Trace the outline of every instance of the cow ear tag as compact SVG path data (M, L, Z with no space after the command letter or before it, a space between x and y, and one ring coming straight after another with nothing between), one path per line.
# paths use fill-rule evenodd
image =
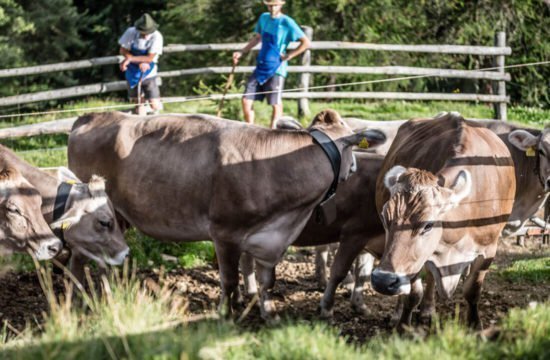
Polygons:
M62 222L61 227L62 230L65 230L69 228L70 224L71 223L64 221L66 222Z
M358 143L358 147L364 149L368 149L370 145L366 138L363 138L359 144Z
M526 156L529 157L534 157L536 155L536 151L534 146L529 147L526 151Z

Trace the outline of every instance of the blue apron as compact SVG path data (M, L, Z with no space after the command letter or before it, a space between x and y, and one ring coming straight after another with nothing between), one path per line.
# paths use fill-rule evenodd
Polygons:
M148 64L150 65L150 69L148 70L142 75L142 72L139 67L139 64L133 63L129 64L125 73L125 77L131 89L133 89L139 82L141 78L145 79L150 72L154 69L156 63L152 62ZM139 50L132 44L130 51L133 56L143 56L148 54L148 50Z
M277 39L277 34L272 34L267 32L263 32L262 37L262 44L260 52L257 58L257 66L254 73L257 81L262 85L274 75L282 63L281 56ZM274 25L275 30L280 25L281 19L274 19L277 21Z

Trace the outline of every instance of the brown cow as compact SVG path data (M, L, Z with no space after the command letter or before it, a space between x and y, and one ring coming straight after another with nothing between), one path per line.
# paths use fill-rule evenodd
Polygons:
M439 295L448 298L453 294L464 269L471 265L469 274L464 285L464 296L468 305L468 323L472 326L481 327L477 306L484 277L495 255L499 236L512 210L516 184L513 163L510 152L503 142L491 131L474 122L464 120L461 116L455 113L448 113L435 119L422 119L412 120L401 126L387 155L377 182L377 193L376 204L386 230L385 250L379 266L371 274L371 283L376 291L389 295L411 294L407 308L412 308L419 303L422 293L422 285L418 275L425 264L434 278ZM411 324L409 311L402 323Z
M95 172L107 178L107 190L117 211L130 223L146 234L161 240L178 242L209 239L213 240L219 261L222 290L221 308L231 311L232 303L238 299L238 263L242 251L256 258L262 289L260 305L263 317L269 318L273 311L269 290L273 281L274 266L302 230L316 205L322 200L334 178L331 165L321 147L315 144L308 131L272 130L204 115L165 115L153 117L140 117L117 113L85 115L77 120L69 137L69 166L81 179L86 180ZM342 158L338 180L345 180L349 175L352 163L351 147L365 138L374 145L385 142L382 133L371 130L355 135L335 111L324 111L317 115L309 128L323 131L333 140Z
M18 164L13 162L11 157L7 155L6 149L0 146L0 245L6 252L26 252L31 251L38 260L46 260L55 257L62 248L62 243L52 232L42 215L40 208L42 201L40 194L22 175L18 168Z
M129 250L115 217L114 209L105 192L105 183L103 179L93 175L88 184L82 183L67 168L59 168L58 178L53 177L19 158L7 148L0 146L3 155L13 163L19 171L39 192L42 197L41 211L46 221L54 232L60 236L71 253L70 269L79 281L83 281L83 266L87 258L97 262L100 267L104 268L108 265L120 265L128 254ZM63 187L67 193L59 205L58 218L54 218L54 209L57 199L63 195L59 192Z

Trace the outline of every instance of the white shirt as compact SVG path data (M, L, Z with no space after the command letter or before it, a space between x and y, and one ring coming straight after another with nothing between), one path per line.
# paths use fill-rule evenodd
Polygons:
M120 46L131 51L132 45L139 50L146 50L150 54L154 53L155 55L153 62L157 63L159 57L162 53L163 49L163 35L158 31L156 31L151 34L146 35L144 38L140 36L140 32L134 27L129 27L120 38L118 42ZM154 66L156 67L150 72L146 78L150 78L156 76L158 66Z

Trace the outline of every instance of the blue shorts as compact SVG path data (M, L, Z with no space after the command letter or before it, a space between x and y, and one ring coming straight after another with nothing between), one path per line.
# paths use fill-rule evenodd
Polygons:
M284 82L285 78L279 75L275 75L269 79L263 84L259 84L256 78L254 72L249 78L246 84L244 98L252 100L256 100L261 101L266 97L268 105L275 105L282 104L282 93L284 86ZM270 92L268 93L262 93L264 92ZM255 94L260 93L262 94Z

